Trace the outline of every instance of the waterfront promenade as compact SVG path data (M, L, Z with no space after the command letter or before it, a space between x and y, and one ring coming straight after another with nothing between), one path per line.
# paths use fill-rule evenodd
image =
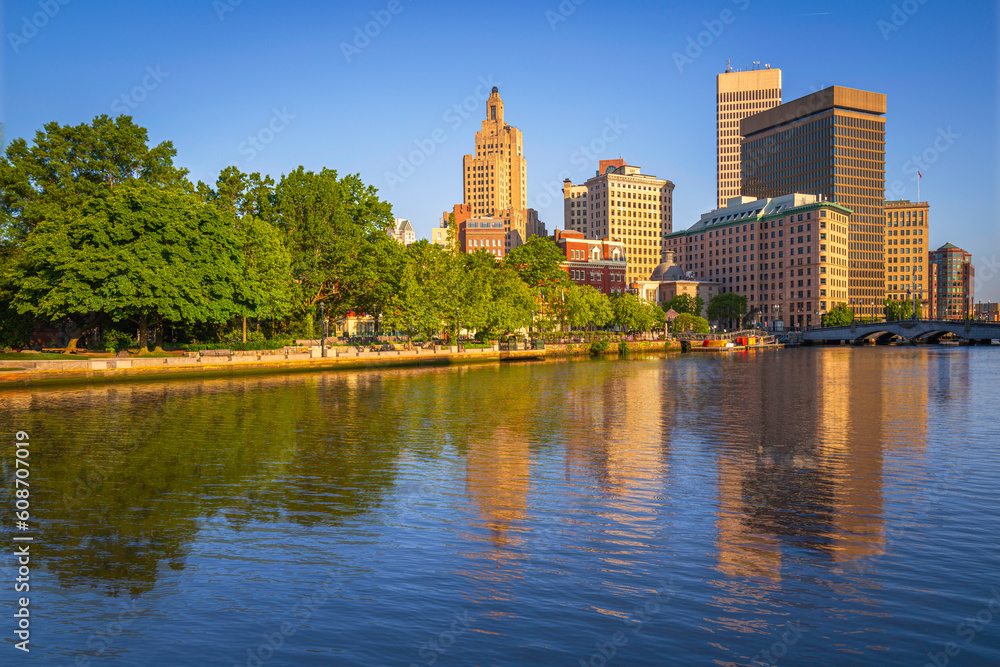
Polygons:
M425 349L378 351L360 351L352 347L327 347L325 358L319 346L273 351L230 351L226 354L191 354L184 356L151 356L82 358L0 361L0 386L112 381L162 376L179 377L202 377L208 375L303 372L322 370L481 363L496 363L521 359L589 355L589 345L585 343L572 344L548 344L544 350L501 351L499 344L484 348L440 347ZM672 341L634 341L627 343L631 351L680 351L680 344ZM608 349L608 354L619 354L615 346Z

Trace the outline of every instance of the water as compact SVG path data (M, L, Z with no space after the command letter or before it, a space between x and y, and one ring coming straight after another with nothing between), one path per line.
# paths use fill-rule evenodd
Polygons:
M1000 520L998 516L1000 349L927 347L787 350L744 355L702 355L330 373L0 392L0 421L10 441L16 428L30 432L33 516L30 660L57 665L339 665L934 664L1000 664ZM4 546L2 613L14 612L14 560ZM4 626L1 664L21 663L10 621ZM2 489L9 507L14 466L11 445L4 445ZM10 521L4 521L3 544L12 545Z

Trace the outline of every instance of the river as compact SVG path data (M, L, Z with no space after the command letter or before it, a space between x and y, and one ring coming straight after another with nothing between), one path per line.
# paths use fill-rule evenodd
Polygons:
M30 434L31 528L31 661L63 665L527 665L1000 664L1000 426L1000 349L928 346L805 349L322 373L0 391L4 503L13 506L15 430ZM16 610L14 549L4 547L2 613ZM16 664L21 657L10 620L5 625L0 664ZM12 545L12 522L4 520L3 543Z

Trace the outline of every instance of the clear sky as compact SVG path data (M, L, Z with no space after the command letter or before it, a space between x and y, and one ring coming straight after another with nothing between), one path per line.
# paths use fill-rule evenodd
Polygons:
M1000 300L1000 188L998 91L1000 14L995 0L815 1L711 0L700 2L612 2L596 0L485 3L372 0L353 2L265 2L261 0L174 0L160 3L66 0L4 2L3 103L5 137L31 137L45 122L82 123L99 114L130 113L155 142L171 140L193 180L212 181L227 164L277 177L300 165L362 175L426 238L444 210L461 201L461 157L472 149L489 86L499 86L508 122L522 129L528 173L528 200L551 229L562 226L561 180L580 182L596 171L596 159L623 156L629 163L675 183L674 229L684 229L715 204L715 77L731 58L734 67L748 68L754 60L782 69L785 102L833 84L881 92L888 96L886 180L903 188L889 197L917 199L913 170L923 172L920 197L931 203L931 247L953 242L973 253L979 279L977 298ZM589 161L580 148L607 145Z

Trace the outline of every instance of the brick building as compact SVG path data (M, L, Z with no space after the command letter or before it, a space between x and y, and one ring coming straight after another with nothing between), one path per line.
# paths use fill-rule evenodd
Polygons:
M582 232L571 230L555 230L553 240L563 253L566 259L563 265L572 281L578 285L594 287L606 295L621 293L628 289L626 278L626 258L624 244L619 241L611 241L607 239L586 239Z

